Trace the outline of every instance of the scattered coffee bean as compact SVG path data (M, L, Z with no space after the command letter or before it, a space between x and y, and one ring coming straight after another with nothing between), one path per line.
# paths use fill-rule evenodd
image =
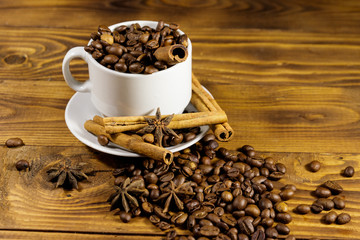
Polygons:
M290 232L290 230L288 226L282 223L279 223L275 226L277 227L275 227L279 234L284 235L288 235Z
M296 238L294 236L290 235L286 237L285 240L296 240Z
M337 217L336 219L336 223L340 225L346 224L347 223L351 221L351 216L349 214L345 213L340 213Z
M331 192L328 188L322 187L320 186L319 188L318 186L314 193L315 195L316 196L320 198L326 198L330 196L331 196Z
M316 214L322 212L323 210L323 206L320 204L316 202L314 202L311 206L311 208L310 206L312 212Z
M295 192L293 190L289 189L285 189L281 191L279 195L280 195L280 196L283 201L286 201L292 198Z
M20 160L16 162L15 165L16 169L19 171L25 170L29 168L30 166L29 162L26 160Z
M342 191L343 193L343 188L337 183L333 181L327 180L329 181L326 181L323 185L323 187L328 188L331 192L333 195L337 195L341 193Z
M330 199L324 198L320 198L315 201L315 202L323 206L323 210L328 211L334 208L334 202Z
M306 214L310 212L310 210L311 210L309 205L305 204L299 204L295 209L296 213L302 214Z
M23 146L24 144L23 140L20 138L9 138L5 143L6 146L10 148L19 147L19 146Z
M339 197L335 197L331 200L334 202L334 208L337 209L344 209L345 207L345 200L343 198Z
M308 168L310 171L315 172L319 171L321 167L321 163L319 161L315 160L313 161L308 164Z
M289 213L277 213L275 219L276 220L281 223L286 224L290 223L292 221L292 217L291 216Z
M323 217L323 222L327 224L331 224L335 222L337 218L338 215L337 214L335 211L331 211L329 212L325 215Z
M119 214L120 218L122 222L127 223L131 220L131 213L128 213L124 211L121 211Z
M275 205L275 210L278 212L283 213L288 212L288 206L285 202L281 201L282 202L277 202Z
M99 135L97 138L98 141L100 145L105 146L109 143L109 139L104 135Z
M354 168L351 166L346 167L343 171L343 176L348 177L353 177L353 176L355 172Z

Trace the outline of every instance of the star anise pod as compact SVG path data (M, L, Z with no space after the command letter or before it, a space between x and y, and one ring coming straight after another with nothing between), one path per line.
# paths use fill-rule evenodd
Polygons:
M82 165L80 164L77 165L73 167L72 168L70 160L67 159L60 163L56 166L52 167L48 170L47 169L48 177L49 181L56 181L56 189L60 186L64 187L68 187L78 189L78 181L85 180L83 179L88 179L88 177L82 170Z
M111 206L110 211L114 210L114 209L122 207L126 212L130 212L130 207L139 207L139 204L136 195L139 195L148 191L145 187L144 181L141 179L135 180L131 182L131 178L126 178L123 183L120 184L120 186L116 186L116 192L110 196L108 200L107 201L111 203Z
M171 135L171 136L180 137L173 130L167 127L171 121L174 115L174 114L168 116L162 119L161 115L160 108L157 108L157 110L155 118L148 118L144 117L148 125L136 132L142 134L155 132L155 136L156 144L161 147L162 147L162 141L164 134Z
M156 201L159 201L166 198L164 207L163 212L168 212L170 205L172 201L173 200L176 206L179 210L183 210L184 209L184 205L183 201L178 196L195 195L191 186L191 182L185 182L176 187L175 183L172 181L170 181L167 187L161 188L162 193Z

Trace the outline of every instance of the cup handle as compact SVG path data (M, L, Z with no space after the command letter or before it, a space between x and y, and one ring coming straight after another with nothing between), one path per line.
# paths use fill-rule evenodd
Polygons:
M80 58L84 60L84 61L88 63L87 57L86 54L87 54L83 47L74 47L67 52L63 60L62 67L62 72L65 80L68 85L74 90L78 92L90 92L91 88L91 85L90 80L86 80L85 82L81 82L75 79L71 74L69 66L72 59L76 58Z

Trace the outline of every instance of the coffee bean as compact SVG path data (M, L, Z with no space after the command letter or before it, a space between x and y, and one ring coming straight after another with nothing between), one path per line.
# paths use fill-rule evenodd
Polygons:
M114 181L114 185L118 186L122 183L124 182L127 177L128 176L121 175L123 176L120 176L116 177Z
M327 211L332 209L333 207L334 209L334 202L332 200L325 198L320 198L316 200L316 203L321 204L323 206L323 210Z
M288 235L290 232L290 230L288 226L282 223L278 223L275 228L279 234L284 235Z
M265 231L260 230L256 230L258 231L255 231L251 238L251 240L265 240L266 236L264 232Z
M171 230L167 232L166 235L166 240L174 240L176 238L177 234L175 230Z
M15 165L16 169L19 171L25 170L29 168L30 166L29 162L26 160L20 160L16 162Z
M121 211L119 214L120 218L122 222L127 223L131 220L131 214L124 211Z
M330 190L333 195L337 195L341 193L342 191L343 193L343 188L337 183L333 181L327 180L329 181L327 181L323 184L323 188L324 187Z
M221 216L221 220L227 224L228 225L232 227L233 227L237 224L237 220L230 214L224 214Z
M296 238L294 236L290 235L286 237L285 240L296 240Z
M351 216L349 214L345 213L340 213L337 217L336 219L336 223L340 225L346 224L347 223L351 221Z
M149 214L151 214L153 211L153 205L151 203L147 202L143 202L141 206L144 213Z
M220 229L218 227L212 226L204 226L200 228L200 234L203 236L209 237L213 237L217 236L220 232Z
M248 202L247 201L247 200L244 196L240 195L241 196L237 196L233 201L232 206L233 204L233 209L238 210L242 210L246 208Z
M232 202L233 198L233 194L232 196L231 192L227 191L224 191L223 193L222 191L221 198L224 202Z
M285 186L280 189L282 190L289 189L293 191L294 192L298 191L297 190L296 186L292 184L286 184Z
M160 218L159 217L155 215L151 215L149 218L150 222L154 224L156 224L160 222Z
M353 176L355 172L354 168L351 166L346 167L343 171L343 176L348 177L353 177Z
M261 212L257 205L253 204L250 204L246 206L245 211L246 215L250 216L255 217L259 216Z
M191 140L195 139L196 135L195 133L189 132L190 133L186 133L184 137L184 141L186 142L193 141Z
M292 217L291 216L289 213L277 213L275 219L277 221L281 223L287 224L291 222L292 221Z
M300 214L306 214L310 212L310 210L311 210L309 205L305 204L299 204L295 209L296 212Z
M331 200L334 202L334 208L339 209L344 209L345 207L345 202L343 198L339 197L335 197Z
M98 143L103 146L105 146L109 143L109 139L104 135L98 135L97 138Z
M321 187L317 187L314 193L315 195L316 196L320 198L326 198L330 196L331 196L331 191L327 188L323 187L319 186Z
M20 138L8 138L10 139L6 140L5 145L10 148L12 148L17 147L25 145L24 144L23 140Z
M331 224L335 222L337 218L338 215L337 214L335 211L331 211L329 212L325 215L324 215L322 219L324 223L329 224Z
M121 62L117 63L116 63L114 67L115 70L121 72L126 72L127 70L128 69L126 64Z
M321 163L319 161L315 160L313 161L308 164L308 168L310 171L315 172L319 171L321 167Z
M288 206L285 202L281 201L282 202L277 202L275 205L275 210L280 213L283 213L288 212Z
M295 192L293 190L289 189L286 189L282 190L279 194L282 200L285 201L286 201L292 198Z
M273 206L272 202L268 199L266 198L262 198L258 203L259 208L262 210L269 208L272 208Z
M242 233L238 234L238 240L249 240L249 237L245 234Z
M265 232L266 237L269 238L273 239L278 237L278 231L273 227L269 227L271 228L267 228Z
M316 202L314 202L311 206L311 208L310 206L312 212L316 214L321 212L323 210L323 206L320 204Z
M254 225L253 227L252 221L253 223L253 218L249 216L245 216L238 219L238 224L240 232L245 234L249 236L253 233L255 232Z
M144 65L142 63L138 62L135 62L130 65L129 66L129 72L132 73L141 73L144 69Z
M171 225L168 223L164 221L160 221L157 225L157 227L164 231L165 230L167 230L171 228Z

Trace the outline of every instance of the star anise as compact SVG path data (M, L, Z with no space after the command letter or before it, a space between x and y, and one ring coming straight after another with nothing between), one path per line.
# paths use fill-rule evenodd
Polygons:
M56 189L60 186L64 187L68 187L78 189L78 181L85 180L83 179L88 179L88 177L82 170L82 165L80 164L77 165L73 167L72 168L70 160L67 159L60 163L56 166L52 167L48 170L47 170L49 181L56 181Z
M179 210L183 210L184 209L184 205L183 201L178 196L195 195L191 186L191 182L185 182L176 187L175 183L171 180L168 184L168 186L161 189L162 193L156 201L159 201L166 198L164 207L163 212L168 212L172 200L174 201L176 206Z
M117 208L121 208L122 207L126 212L130 212L130 207L139 207L139 204L137 199L135 195L139 195L146 192L147 190L145 187L144 181L141 179L135 180L131 182L131 178L126 178L123 183L120 184L120 186L116 186L116 190L118 190L113 194L111 195L107 201L111 203L111 206L110 211L111 211Z
M157 110L155 118L148 118L144 117L148 125L136 132L142 134L155 132L155 136L156 144L161 147L162 147L162 141L164 134L164 133L172 136L179 137L173 130L167 127L171 121L174 115L174 114L168 116L162 119L161 115L160 108L157 108Z

